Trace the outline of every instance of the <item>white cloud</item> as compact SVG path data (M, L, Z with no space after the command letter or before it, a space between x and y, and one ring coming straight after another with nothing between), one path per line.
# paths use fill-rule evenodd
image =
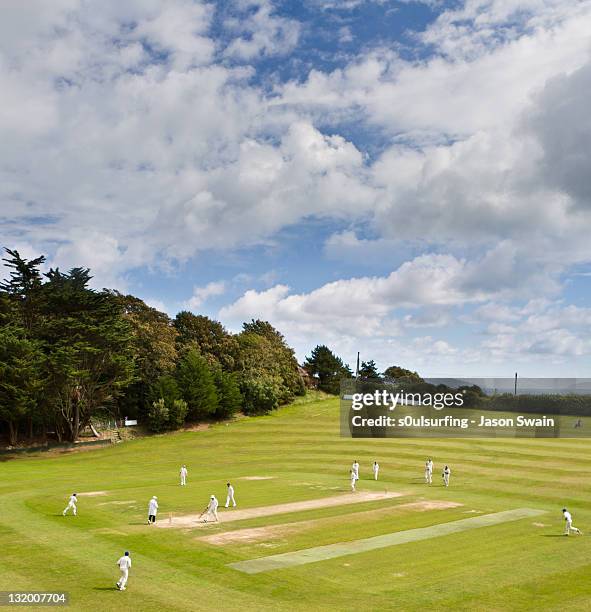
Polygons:
M524 291L512 285L483 288L478 291L463 289L475 270L473 264L442 256L421 256L404 264L387 277L363 277L329 283L307 293L295 294L285 285L278 285L265 291L248 290L238 300L218 311L219 318L238 330L242 321L262 316L282 330L301 358L317 343L326 343L350 361L357 350L362 349L367 358L374 358L382 368L392 363L405 363L408 367L427 368L430 375L492 372L507 375L506 368L531 365L532 361L556 363L566 359L591 355L591 310L542 299L526 301L522 306L496 301L500 298L525 298L531 289ZM462 318L475 339L469 347L457 345L444 337L447 330L469 302L480 304L472 315ZM444 336L420 335L421 328L439 329ZM532 370L531 375L542 375L539 370ZM414 312L403 314L409 307Z
M205 302L211 297L219 296L225 293L226 289L226 283L223 281L215 281L207 284L207 285L200 287L194 287L192 296L184 305L191 310L195 310L202 306L204 302Z
M494 322L486 340L519 352L554 348L561 354L579 355L587 349L562 310L563 327L543 329L555 315L540 315L540 305L530 305L533 314L513 310L505 303L533 294L553 300L571 266L589 262L588 237L591 209L588 175L591 132L587 107L591 86L588 33L591 22L590 2L468 0L455 10L447 10L416 39L433 53L418 61L403 60L393 47L365 51L343 68L327 72L313 68L302 82L278 83L272 94L256 83L256 59L292 51L299 41L300 25L277 14L269 0L234 2L244 19L224 24L233 37L228 44L212 38L213 3L179 0L163 4L154 0L104 1L99 12L79 0L28 3L5 2L0 30L0 206L5 244L27 243L33 252L47 252L53 266L89 265L97 284L125 288L129 272L137 267L189 259L205 249L227 250L271 242L280 230L310 218L323 218L350 226L327 239L325 254L343 259L365 255L397 262L391 275L335 281L305 294L294 294L283 284L262 292L248 292L224 311L229 317L269 316L302 338L325 333L351 350L359 338L392 336L395 349L407 353L413 348L398 337L410 328L444 326L453 308L466 304L483 306L474 316ZM388 141L376 160L365 155L363 139L347 140L340 122L356 122L356 131L377 130ZM533 337L511 345L509 329L521 321ZM429 310L395 318L391 310L400 306ZM375 240L366 239L358 228L369 228Z
M268 0L234 0L237 7L246 13L227 19L225 23L226 27L238 34L225 49L224 55L231 58L246 61L254 59L260 56L285 55L292 51L298 41L300 33L300 24L295 20L281 17L274 13L272 1Z
M78 230L78 236L72 236L72 240L57 247L55 253L48 263L53 267L58 267L65 272L74 266L90 268L92 276L91 286L97 289L110 288L119 290L123 292L127 290L127 283L125 278L126 266L125 261L127 253L113 236L107 235L97 232Z
M265 291L250 290L232 304L222 308L219 313L220 318L236 326L241 321L263 316L296 339L306 338L310 342L319 337L335 340L344 335L363 339L398 335L404 326L408 328L444 324L441 318L429 321L428 314L407 315L398 321L393 315L404 308L435 307L447 307L482 302L497 296L516 296L527 290L524 286L514 287L509 277L497 287L488 287L485 282L480 290L472 284L479 265L486 265L486 261L474 264L446 255L423 255L403 264L387 277L362 277L328 283L306 294L291 294L288 285L277 285Z
M120 259L118 277L134 266L153 263L158 257L186 259L207 248L227 249L266 242L279 230L311 216L367 221L384 240L486 246L498 238L514 242L504 248L526 267L533 253L568 264L586 260L584 182L576 160L587 130L576 140L576 127L584 108L586 73L575 72L588 61L587 26L591 18L585 4L569 5L529 3L525 25L510 39L468 59L437 56L419 63L402 61L393 51L370 52L330 75L313 70L305 83L282 85L271 99L249 81L251 68L232 68L220 61L208 29L213 15L211 4L181 0L163 6L157 2L105 3L101 14L77 2L63 2L50 14L42 10L28 23L17 3L12 3L7 29L21 29L27 44L1 45L0 80L9 96L0 112L1 203L17 221L13 232L52 254L63 241L83 241L70 252L84 252L84 233L90 230L115 241ZM335 129L329 135L318 130L311 107L322 108L326 116L360 112L366 121L400 137L400 143L387 149L373 165ZM248 15L241 28L279 19L269 1L240 3ZM573 92L567 133L551 127L564 124L557 93L565 86ZM475 36L484 14L477 4L469 2L465 39ZM429 30L430 37L461 20L447 10ZM499 23L516 12L497 3L492 7ZM570 145L569 163L555 164L556 151ZM29 224L24 216L52 216L53 224ZM539 15L550 9L561 18L553 21ZM450 145L448 135L462 138Z

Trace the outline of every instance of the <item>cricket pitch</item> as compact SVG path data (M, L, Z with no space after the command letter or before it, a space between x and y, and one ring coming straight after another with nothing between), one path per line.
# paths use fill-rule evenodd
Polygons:
M331 497L252 508L239 510L231 509L224 509L219 511L220 517L220 523L224 523L275 515L324 508L368 502L380 501L404 496L406 493L396 492L355 492ZM204 523L200 518L200 513L180 516L175 516L170 520L162 520L155 524L161 528L189 528L202 527L210 523Z
M245 573L252 574L302 565L368 551L452 534L473 529L544 515L546 511L527 508L520 508L511 510L439 524L424 528L412 529L354 541L322 546L229 564L229 567Z

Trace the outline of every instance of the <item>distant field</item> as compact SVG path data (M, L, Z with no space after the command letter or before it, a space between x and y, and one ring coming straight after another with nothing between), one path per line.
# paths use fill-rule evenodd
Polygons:
M574 439L383 439L365 440L340 438L337 399L291 405L268 417L248 418L198 431L138 439L106 449L0 460L0 590L62 590L70 592L72 610L199 610L591 610L591 478L591 441ZM145 523L148 500L155 494L160 502L159 521L200 512L213 492L225 503L225 481L233 481L240 510L334 497L349 492L349 467L355 458L361 463L360 492L399 493L403 495L368 496L368 501L331 505L223 522L226 510L220 510L222 524L192 528L150 528ZM289 553L280 559L301 560L301 551L334 551L334 544L345 543L336 557L277 569L246 573L239 562ZM113 590L118 574L114 561L128 548L134 561L126 593ZM508 514L507 522L460 523L456 533L443 524L525 508L533 513L525 518ZM585 536L563 538L562 505L568 506ZM60 515L71 492L82 493L78 518ZM429 455L436 461L433 486L423 484L423 465ZM453 468L450 489L441 486L441 467L446 462ZM189 467L188 487L180 488L176 475L182 462ZM375 459L381 466L379 483L372 480L370 467ZM364 541L381 547L358 552Z

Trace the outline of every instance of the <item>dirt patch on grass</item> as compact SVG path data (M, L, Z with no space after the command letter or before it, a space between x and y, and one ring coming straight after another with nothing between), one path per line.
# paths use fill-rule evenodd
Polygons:
M202 423L200 424L192 425L188 425L184 427L183 426L183 431L188 432L193 432L204 431L208 430L211 426L211 424L207 423Z
M123 500L119 501L115 501L103 502L97 504L97 506L112 505L129 505L137 503L137 500Z
M292 534L297 533L326 524L333 519L331 517L262 527L242 529L198 537L197 540L211 544L221 546L228 544L249 544L268 540L281 539ZM360 523L381 515L401 510L418 512L440 510L458 507L463 504L447 501L430 500L426 501L413 502L379 509L359 512L347 516L354 516Z
M270 476L246 476L244 477L240 477L239 480L257 481L262 480L266 480L273 479L276 477Z
M532 525L536 527L542 528L547 526L546 524L539 522L533 522Z
M79 497L91 497L107 495L109 491L90 491L92 492L87 492L77 493L78 498Z
M221 522L230 522L275 515L358 503L385 500L400 497L404 493L388 492L381 493L371 492L357 492L324 498L239 510L232 509L219 512ZM171 521L157 525L162 528L190 528L201 527L206 525L199 520L199 514L173 517Z
M248 544L273 539L282 538L287 535L298 532L316 521L303 521L303 522L246 529L241 529L207 536L203 536L195 539L211 544L220 546L228 544L239 543Z
M429 501L425 501L413 502L396 506L396 508L405 509L421 512L434 510L438 510L454 508L462 506L463 504L455 502L431 500Z

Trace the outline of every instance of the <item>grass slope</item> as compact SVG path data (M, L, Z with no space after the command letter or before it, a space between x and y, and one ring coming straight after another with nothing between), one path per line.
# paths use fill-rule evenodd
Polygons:
M562 537L561 507L570 507L576 525L591 532L591 457L587 440L484 439L476 440L352 440L338 437L338 399L295 404L266 417L247 418L198 432L186 432L136 440L110 448L70 454L10 459L0 462L0 590L65 590L71 594L71 609L211 610L348 610L371 609L426 610L578 610L591 609L591 537ZM160 521L169 513L201 512L212 492L224 503L226 479L233 481L239 506L245 508L330 496L349 489L349 467L355 457L361 462L360 490L406 492L401 498L247 520L190 531L148 528L145 523L148 499L155 493L160 500ZM520 507L547 510L547 515L266 573L247 575L226 566L233 562L422 527ZM290 530L262 540L214 545L198 538L218 532L290 523ZM132 551L133 565L126 593L112 590L118 575L115 561L126 548ZM80 498L78 518L60 515L70 492L106 491L104 495ZM459 507L418 512L404 505L421 499L461 502ZM435 482L430 488L422 483L422 469L427 455L435 458ZM453 468L451 488L441 487L440 470L445 462ZM183 462L190 468L187 488L178 487L177 471ZM380 482L371 481L370 467L375 458L381 464ZM249 476L274 476L267 480L240 480Z

